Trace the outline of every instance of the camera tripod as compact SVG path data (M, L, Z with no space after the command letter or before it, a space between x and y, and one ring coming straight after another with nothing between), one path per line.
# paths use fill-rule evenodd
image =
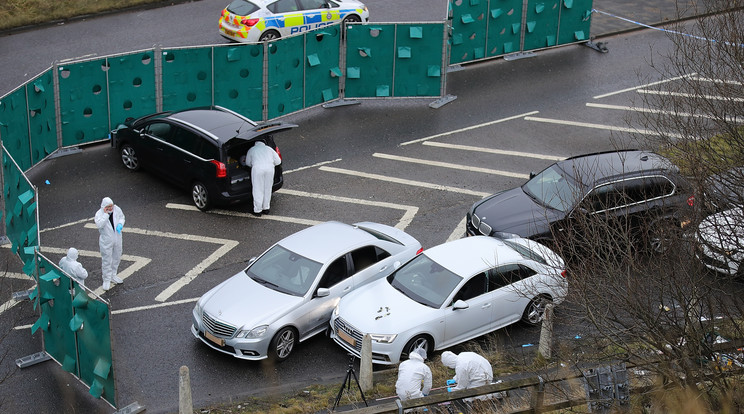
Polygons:
M356 384L359 389L362 399L367 407L368 405L364 394L359 383L358 379L354 370L354 360L355 358L353 354L348 354L350 359L345 378L343 383L337 395L333 406L331 411L335 411L335 409L338 405L345 389L350 391L352 383L351 384L352 376Z

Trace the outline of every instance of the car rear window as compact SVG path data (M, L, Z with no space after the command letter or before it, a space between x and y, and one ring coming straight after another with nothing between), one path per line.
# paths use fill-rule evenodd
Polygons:
M380 240L386 241L400 245L403 245L403 243L385 234L378 231L376 231L372 229L360 226L356 226L360 229L368 233L376 238Z
M227 6L227 11L233 14L244 16L250 15L252 13L256 12L259 8L258 6L248 1L242 0L235 0Z

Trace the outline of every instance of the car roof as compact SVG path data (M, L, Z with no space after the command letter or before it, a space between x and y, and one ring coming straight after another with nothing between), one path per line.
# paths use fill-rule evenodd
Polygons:
M567 175L573 177L579 182L585 185L594 185L598 183L615 179L652 173L671 172L676 173L680 170L666 158L653 152L640 150L622 150L602 152L571 157L555 164Z
M335 221L323 222L295 233L276 243L309 259L322 263L326 263L331 260L336 258L340 252L348 251L354 248L378 243L379 239L355 226Z
M484 271L493 267L498 263L512 263L525 260L521 255L498 239L486 236L470 236L441 244L426 250L422 254L426 255L431 259L456 274L466 277Z

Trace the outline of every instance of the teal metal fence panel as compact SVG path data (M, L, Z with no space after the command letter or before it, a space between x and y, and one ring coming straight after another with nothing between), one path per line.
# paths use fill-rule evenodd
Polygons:
M62 139L62 146L73 146L92 142L106 138L110 129L107 84L107 73L109 67L105 58L90 61L74 63L59 66L57 75L59 84Z
M490 15L489 10L488 0L450 0L451 24L452 28L450 62L452 64L481 59L486 57L487 37L487 28L488 20Z
M71 286L70 278L50 264L44 257L38 255L38 281L34 306L40 308L40 316L32 327L32 335L40 329L44 338L44 350L61 365L64 370L77 376L79 372L77 348L75 336L70 324L73 319L72 302L70 294Z
M145 51L107 58L109 67L108 76L111 127L113 128L122 123L129 117L135 118L156 112L156 92L154 51Z
M488 13L488 27L486 57L493 57L518 52L521 46L522 30L523 0L491 0L489 4Z
M428 96L433 97L442 95L442 77L446 70L443 66L444 58L444 23L421 24L398 24L396 31L396 52L393 96L400 97Z
M372 24L368 25L352 24L347 26L346 37L346 70L345 97L392 97L395 49L395 24Z
M162 94L164 110L180 110L198 106L207 106L213 103L212 88L212 47L203 47L201 48L190 48L162 50Z
M565 44L590 40L591 17L593 5L593 0L561 0L560 23L558 38L558 44Z
M54 71L50 69L34 79L26 83L26 94L28 101L28 112L29 130L31 153L31 161L34 166L58 148L57 137L56 111L54 85Z
M0 99L0 137L5 148L17 163L24 172L34 165L31 158L26 91L26 85L24 85Z
M267 59L268 63L267 106L268 119L274 118L294 112L304 108L304 71L305 67L303 63L305 58L304 43L304 36L296 36L280 39L274 42L269 43Z
M338 23L331 26L327 26L305 35L305 98L304 107L306 108L338 98L341 75L341 70L339 66L341 45L341 27Z
M35 250L39 245L39 235L37 215L37 190L27 180L19 166L14 161L3 146L2 158L3 178L3 196L5 200L5 208L4 215L6 235L10 241L12 251L20 257L24 264L23 270L26 275L33 275L36 266L35 261Z
M524 44L523 50L526 51L556 46L557 42L560 9L558 0L529 0L527 5L525 25Z
M264 46L260 44L246 44L242 45L232 45L214 48L214 96L215 104L228 108L255 120L261 120L263 116L263 75Z

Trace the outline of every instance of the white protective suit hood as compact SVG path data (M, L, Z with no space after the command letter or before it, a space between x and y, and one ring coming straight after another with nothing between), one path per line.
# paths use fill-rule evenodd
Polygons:
M79 253L77 249L73 247L71 247L70 249L69 247L67 254L67 258L71 260L72 261L77 261L78 257L79 257Z
M100 208L102 209L106 207L107 206L112 205L113 203L112 199L108 197L104 197L102 200Z
M444 351L441 356L441 360L443 364L444 365L450 368L455 369L455 368L457 364L457 355L450 351Z

